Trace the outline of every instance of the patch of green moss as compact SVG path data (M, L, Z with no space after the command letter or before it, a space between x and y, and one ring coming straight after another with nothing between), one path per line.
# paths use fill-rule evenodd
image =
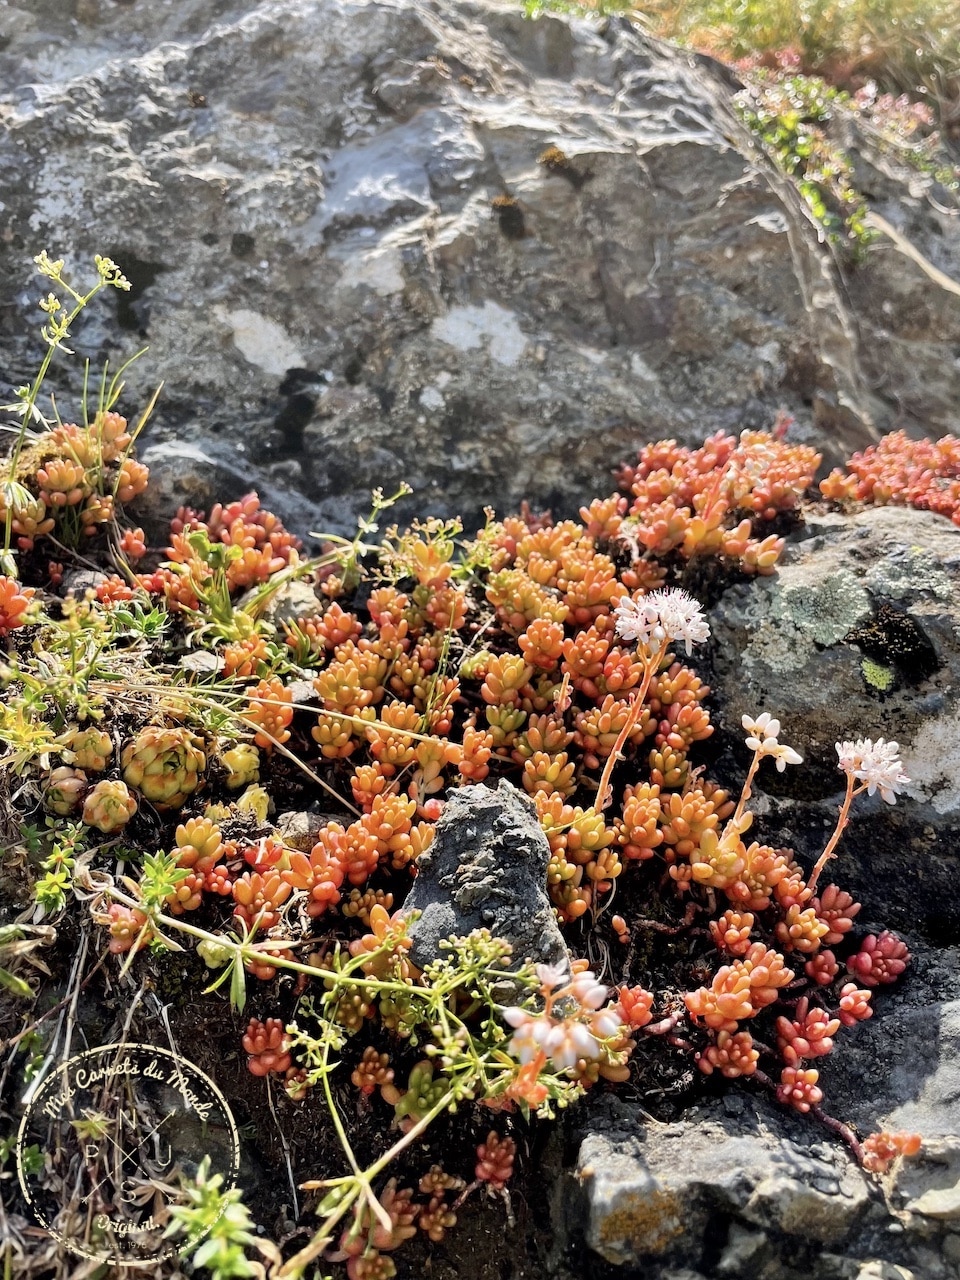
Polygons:
M896 672L891 668L869 658L864 658L861 662L861 670L865 680L868 685L880 692L888 692L893 686L896 680Z

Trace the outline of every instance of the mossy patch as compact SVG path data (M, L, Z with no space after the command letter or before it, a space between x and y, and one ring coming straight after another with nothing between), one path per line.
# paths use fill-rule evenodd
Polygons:
M870 658L864 658L861 663L861 670L867 685L881 693L885 693L891 690L896 682L896 673L894 669L877 662Z
M607 1256L627 1241L633 1253L643 1255L663 1255L676 1238L684 1233L687 1225L678 1193L666 1190L656 1189L647 1194L633 1192L619 1198L615 1209L604 1215L599 1234L602 1254Z

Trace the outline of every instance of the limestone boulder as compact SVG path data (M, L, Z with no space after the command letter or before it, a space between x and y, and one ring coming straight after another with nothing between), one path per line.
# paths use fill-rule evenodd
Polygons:
M403 513L458 513L474 524L486 504L514 510L523 499L566 512L610 488L609 471L644 439L672 436L696 444L712 430L770 426L781 407L796 416L796 432L837 459L892 424L937 431L957 424L960 299L937 291L913 260L883 241L856 271L866 320L849 305L850 287L794 189L772 169L730 107L736 80L718 65L645 38L626 21L524 20L514 0L10 0L0 12L0 258L9 302L0 313L1 379L13 388L29 378L41 351L32 258L44 246L80 273L98 250L116 257L134 286L93 309L76 327L73 345L96 366L150 349L127 373L124 405L134 413L161 379L165 387L145 444L181 449L185 490L203 489L211 458L231 499L255 483L304 531L350 530L374 487L409 481L416 491ZM942 270L955 273L960 230L928 202L917 178L902 187L904 216L923 223ZM59 364L59 405L75 413L82 366Z

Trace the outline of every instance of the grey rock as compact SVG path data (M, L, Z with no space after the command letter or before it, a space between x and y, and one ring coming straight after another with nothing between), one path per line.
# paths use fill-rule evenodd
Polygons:
M284 623L292 623L318 615L321 609L320 601L312 585L298 580L293 580L283 584L269 599L263 611L263 617L281 630Z
M812 861L835 823L840 798L834 741L861 736L897 738L912 782L893 807L876 800L856 809L840 846L835 879L865 904L857 927L900 926L914 957L904 981L876 993L877 1015L843 1032L839 1051L818 1062L827 1111L854 1125L861 1137L881 1129L922 1133L925 1143L919 1158L897 1163L881 1188L864 1177L841 1145L817 1140L817 1130L739 1088L667 1125L641 1124L627 1106L600 1101L589 1108L577 1165L588 1244L610 1262L662 1280L669 1265L703 1266L705 1243L727 1234L710 1274L755 1276L760 1280L864 1280L868 1277L957 1277L960 1250L951 1242L960 1210L960 1067L960 950L944 943L957 937L955 757L960 751L957 691L960 686L960 536L947 520L912 510L877 508L851 516L812 513L776 577L728 589L711 612L710 680L718 708L714 715L732 776L743 777L741 714L768 710L783 721L782 739L804 751L803 769L760 771L756 796L758 838L777 833ZM863 672L880 624L893 681L881 692Z
M245 492L244 480L233 463L216 458L211 452L194 444L170 441L164 444L153 444L140 451L141 460L151 469L148 489L131 506L131 514L141 523L152 542L163 543L167 540L169 521L180 504L206 511L217 501L229 501Z
M320 832L330 821L329 815L302 811L290 811L279 815L275 822L275 829L285 845L293 849L309 853L317 841Z
M915 1230L933 1233L941 1224L956 1232L960 1226L960 1126L955 1117L950 1135L926 1137L919 1159L902 1162L894 1169L894 1181L897 1195L904 1202L906 1213L914 1216L908 1220Z
M738 1277L748 1269L756 1269L765 1255L769 1253L769 1242L763 1231L746 1227L738 1223L733 1223L729 1231L726 1245L717 1264L717 1270L720 1275Z
M316 692L312 678L304 678L298 679L294 678L289 681L287 686L291 692L293 707L299 707L308 704L316 705Z
M107 574L94 569L76 569L65 572L59 589L64 597L72 595L81 598L89 591L94 591L107 580Z
M551 1208L557 1253L570 1246L582 1228L588 1246L626 1275L642 1274L646 1280L665 1280L692 1267L715 1280L730 1276L764 1280L853 1280L863 1277L923 1276L925 1280L945 1280L958 1276L954 1210L959 1149L954 1140L932 1140L919 1158L899 1163L882 1187L861 1172L841 1143L818 1141L810 1122L746 1092L744 1113L732 1119L717 1099L694 1108L673 1124L642 1121L628 1101L610 1096L592 1099L570 1122L581 1143L574 1171Z
M956 432L958 402L953 371L945 376L938 366L940 344L948 334L954 343L960 334L960 299L933 284L921 270L904 270L903 248L885 235L873 247L868 269L847 274L849 304L858 321L861 366L872 388L897 404L888 426L908 427L916 407L923 403L927 430L932 433ZM956 281L960 280L955 211L948 212L950 197L936 187L917 187L908 168L879 152L874 139L864 130L850 133L847 140L859 188L867 194L871 210L891 225L905 243ZM944 222L954 222L954 231L942 234Z
M769 764L758 774L757 807L775 831L789 828L804 859L815 859L835 823L842 792L835 743L861 737L898 741L909 784L893 808L878 796L858 798L837 861L828 868L824 884L833 877L868 904L868 916L898 928L913 929L920 919L930 931L955 930L960 921L956 840L960 810L960 529L933 513L890 507L869 507L853 515L807 513L803 539L791 542L777 575L729 589L709 614L713 637L711 682L721 708L715 719L737 762L734 772L742 776L741 715L768 711L782 722L782 739L804 755L804 765L779 773Z
M924 990L926 976L934 961L929 950L913 942L915 957L903 988L897 992L895 1011L884 1009L884 1018L858 1038L865 1056L871 1052L890 1063L883 1095L890 1110L881 1117L884 1127L921 1133L928 1139L954 1140L960 1148L960 1116L957 1111L957 1099L960 1095L960 959L954 948L939 955L941 966L953 961L953 986L941 1000L930 999ZM849 1070L857 1070L851 1058Z
M208 513L215 502L227 503L254 491L258 493L262 503L281 518L287 527L299 534L312 528L312 508L296 490L271 482L270 477L243 455L242 446L236 442L229 444L205 437L199 429L190 429L191 440L170 439L150 444L140 451L140 459L151 469L148 489L130 507L130 513L143 527L151 543L163 547L168 539L169 523L178 506L183 504Z
M954 1182L951 1186L927 1189L915 1200L908 1203L907 1208L911 1212L946 1221L960 1221L960 1182Z
M420 917L410 926L411 958L421 968L442 955L440 941L484 928L512 945L514 967L526 960L552 965L568 961L567 950L545 889L549 847L530 799L504 779L495 791L479 784L452 791L437 824L432 844L417 862L418 875L404 904L404 912L420 911Z
M817 442L834 459L874 438L878 427L948 430L958 422L960 304L884 241L857 272L864 322L797 191L765 159L729 104L736 82L727 70L644 37L626 21L523 20L515 0L178 0L176 5L12 0L0 12L0 259L12 303L0 317L9 382L25 381L39 354L31 259L41 246L66 257L74 268L107 250L128 270L134 289L111 297L76 326L75 345L95 365L151 350L127 371L124 405L133 413L161 379L165 389L148 432L151 446L175 441L299 500L298 530L351 528L371 489L407 479L417 492L403 512L460 514L470 523L494 503L503 513L526 499L568 510L609 487L609 468L656 436L699 443L705 430L769 426L781 406L796 416L798 437ZM907 234L956 277L960 228L913 185L887 181ZM192 500L200 460L171 462L161 500ZM81 365L58 363L62 405L79 389ZM550 144L560 146L569 163L551 169L537 163ZM512 223L491 201L513 196Z
M178 664L181 670L189 674L201 677L214 675L222 669L223 663L221 658L207 650L196 650L189 652L181 657Z
M107 0L9 0L0 11L0 256L11 304L0 312L4 382L25 382L40 356L30 258L44 246L77 268L96 251L113 254L135 282L130 295L112 295L75 327L77 354L115 365L148 342L151 353L129 369L122 408L133 416L162 378L166 386L145 444L154 483L134 512L161 546L171 510L181 501L202 509L254 489L297 532L350 529L373 487L409 479L418 491L407 509L476 517L484 504L573 506L608 487L607 470L643 440L667 435L695 445L707 430L768 426L781 406L796 416L796 433L836 459L892 426L940 433L960 426L960 305L886 240L844 281L796 194L759 153L730 109L731 78L713 65L646 39L624 22L522 21L515 0L198 0L120 6ZM917 958L906 983L884 996L883 1016L845 1031L843 1049L821 1065L830 1108L868 1132L882 1126L923 1131L928 1154L895 1173L892 1218L839 1147L811 1142L810 1127L742 1091L670 1125L643 1128L628 1107L587 1109L595 1130L581 1141L576 1209L556 1193L558 1242L586 1218L589 1244L609 1262L660 1280L743 1274L762 1280L939 1280L960 1267L953 1211L960 1159L956 1116L960 1030L957 937L956 842L960 829L958 532L933 516L891 509L813 519L776 578L729 590L713 611L717 740L738 766L739 715L769 709L808 759L802 772L760 777L763 821L793 827L800 856L813 859L839 801L833 741L851 736L898 738L913 785L895 809L861 801L842 845L836 878L865 901L863 918L902 928ZM407 903L424 911L414 927L416 963L429 963L443 938L484 925L513 941L516 956L558 962L567 952L543 888L548 846L520 792L470 787L452 795ZM854 147L863 182L885 217L939 269L960 278L960 226L865 147ZM868 682L854 631L869 624L880 603L908 618L931 646L937 670L918 679L890 663L895 683L885 692ZM324 818L298 814L277 820L287 842L309 849ZM78 397L82 363L56 363L60 406ZM566 174L536 163L548 143L570 158ZM517 200L512 224L490 206L503 193ZM717 1243L715 1268L705 1259L706 1236Z
M841 1243L865 1213L870 1199L866 1178L841 1151L825 1148L822 1156L791 1142L782 1115L765 1103L759 1103L749 1124L729 1119L716 1103L702 1108L695 1115L676 1124L639 1126L625 1117L605 1125L594 1112L590 1131L580 1146L576 1174L586 1198L588 1244L610 1263L636 1266L645 1258L695 1264L701 1253L707 1223L722 1217L736 1219L740 1225L728 1243L728 1264L719 1274L736 1274L734 1259L746 1251L754 1258L763 1252L767 1234L827 1246Z

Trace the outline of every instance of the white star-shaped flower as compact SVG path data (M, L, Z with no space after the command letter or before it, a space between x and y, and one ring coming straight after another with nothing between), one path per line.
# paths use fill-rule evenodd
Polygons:
M896 793L911 781L902 771L902 763L899 757L900 749L898 743L880 738L875 743L869 739L839 742L835 744L839 759L839 767L851 777L867 783L867 793L872 796L878 789L886 804L896 803Z
M705 642L710 637L710 628L703 615L699 602L682 589L654 591L638 599L628 596L623 596L615 611L616 634L627 641L636 641L655 648L665 641L684 641L688 657L692 652L692 644Z
M802 757L794 750L777 740L781 728L779 720L764 712L755 719L747 715L742 715L742 725L748 735L745 740L747 746L762 758L768 756L775 760L778 771L783 772L788 764L802 764Z

